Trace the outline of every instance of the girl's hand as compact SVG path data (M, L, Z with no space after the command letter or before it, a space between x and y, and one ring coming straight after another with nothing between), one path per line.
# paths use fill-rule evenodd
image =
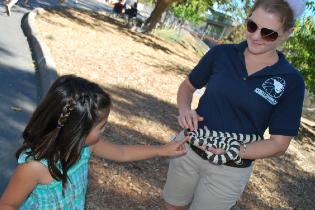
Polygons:
M172 141L164 145L160 146L158 154L160 156L177 156L182 155L186 153L186 149L184 144L188 141L189 137L184 137L186 138L176 141Z

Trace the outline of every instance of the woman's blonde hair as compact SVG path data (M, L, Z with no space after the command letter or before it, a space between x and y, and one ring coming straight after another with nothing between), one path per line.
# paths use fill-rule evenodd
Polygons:
M295 22L294 13L290 6L286 1L282 0L256 0L252 10L252 12L259 8L261 8L265 10L267 12L275 14L279 17L283 24L283 27L284 31L287 31L293 27L294 27Z

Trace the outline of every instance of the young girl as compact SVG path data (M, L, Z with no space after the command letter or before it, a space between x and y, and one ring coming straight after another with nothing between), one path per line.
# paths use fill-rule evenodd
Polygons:
M104 140L101 136L110 111L111 101L110 96L106 93L96 84L81 78L71 75L67 75L59 78L55 81L44 99L35 111L23 134L24 141L22 145L17 151L16 155L19 164L0 200L0 209L67 209L84 209L85 195L87 188L88 163L91 153L100 157L121 162L141 160L159 156L171 156L182 155L186 152L183 146L186 139L176 142L171 142L162 146L126 145L116 145Z

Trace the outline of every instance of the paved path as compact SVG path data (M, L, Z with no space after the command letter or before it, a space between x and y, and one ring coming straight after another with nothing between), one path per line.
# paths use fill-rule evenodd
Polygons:
M32 60L28 44L21 28L21 20L24 14L29 11L23 8L14 7L12 11L12 16L8 17L4 11L4 7L1 7L0 14L0 95L0 178L0 194L1 194L12 172L16 165L16 159L14 158L14 154L18 146L22 141L21 136L22 132L34 109L38 100L34 66ZM17 108L21 108L21 111L14 111L15 106Z
M0 5L0 162L0 195L1 195L16 165L15 152L22 141L21 135L27 123L39 100L39 88L37 79L28 43L21 28L21 21L24 14L31 10L19 6L20 2L12 8L12 15L8 17L3 6L1 0ZM98 11L106 11L110 13L111 9L103 3L91 0L89 1L85 0L76 4L70 0L65 6L78 7ZM58 5L58 1L46 0L31 0L29 5L33 8L38 7L49 7Z

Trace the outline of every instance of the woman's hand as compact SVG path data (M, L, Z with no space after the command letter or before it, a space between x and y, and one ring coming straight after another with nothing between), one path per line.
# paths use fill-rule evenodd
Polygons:
M208 147L210 148L206 149L206 146L195 146L204 151L208 151L214 153L212 154L221 155L226 153L226 152L225 150L218 148Z
M172 141L164 145L160 146L158 153L158 156L177 156L182 155L186 153L186 149L184 144L188 141L189 137L186 137L182 139L177 141Z
M179 112L178 121L179 124L182 128L187 129L194 130L198 129L198 122L203 120L203 117L199 116L195 110L191 110L191 104L193 96L193 94L196 90L187 77L181 84L178 90L177 97L177 103Z
M218 148L214 148L210 147L212 148L208 148L208 151L213 153L217 155L221 155L226 153L226 151L222 149Z
M198 129L198 122L203 120L203 117L199 116L195 110L187 110L183 111L180 111L180 113L178 117L178 122L181 127L185 129L190 129L191 131L194 130Z

